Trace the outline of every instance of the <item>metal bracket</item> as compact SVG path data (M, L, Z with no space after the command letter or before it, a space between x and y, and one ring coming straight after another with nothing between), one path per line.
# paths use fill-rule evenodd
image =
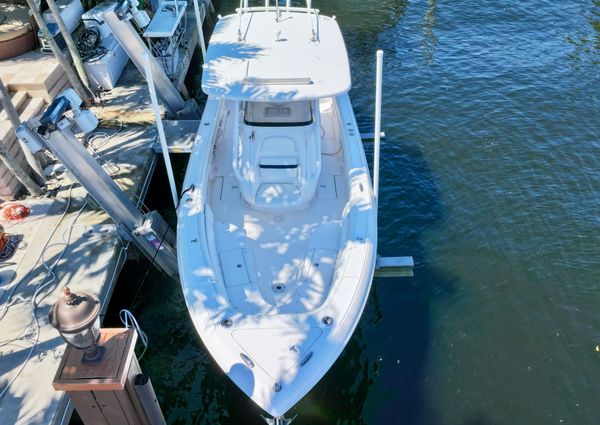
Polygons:
M261 415L268 425L289 425L296 419L297 415L290 419L286 419L285 417L281 416L279 417L269 418Z
M360 136L363 141L369 141L374 140L375 134L374 132L362 132L361 131ZM380 132L380 138L384 140L386 136L384 131Z
M410 277L414 276L413 267L414 269L414 261L412 256L396 257L382 257L377 254L375 273L375 277Z

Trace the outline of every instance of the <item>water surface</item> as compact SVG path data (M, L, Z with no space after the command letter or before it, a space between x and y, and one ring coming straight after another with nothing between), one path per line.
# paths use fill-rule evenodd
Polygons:
M290 412L298 415L295 424L509 425L594 424L600 422L600 313L600 251L598 242L600 202L600 1L463 1L328 0L312 2L325 14L336 14L345 36L353 73L352 99L361 128L372 128L375 48L385 50L383 124L387 136L382 147L382 172L379 229L381 255L413 255L417 265L414 278L375 280L364 316L342 356L311 393ZM138 296L131 302L148 265L143 261L128 264L110 311L129 305L150 337L150 348L140 363L151 377L169 424L261 424L260 410L218 369L203 346L187 314L179 284L151 270ZM166 188L156 184L149 198L155 207L167 203ZM215 3L220 14L232 13L236 2L227 0ZM177 159L176 166L182 176L187 158ZM373 147L364 143L369 158Z

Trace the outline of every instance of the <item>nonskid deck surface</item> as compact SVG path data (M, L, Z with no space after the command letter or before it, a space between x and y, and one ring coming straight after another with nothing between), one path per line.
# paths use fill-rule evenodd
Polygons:
M325 102L321 104L322 122L322 168L316 196L307 208L297 211L281 211L267 212L254 209L242 199L232 167L231 113L227 112L227 103L222 114L222 123L215 149L213 166L209 185L210 207L213 213L216 248L228 296L233 307L247 314L267 314L300 313L312 310L321 305L327 297L332 278L340 242L342 226L342 212L347 199L346 186L343 176L343 154L339 137L333 129L330 103Z

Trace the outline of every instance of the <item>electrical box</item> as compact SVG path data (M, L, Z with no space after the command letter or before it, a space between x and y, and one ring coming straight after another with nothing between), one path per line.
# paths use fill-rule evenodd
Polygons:
M23 142L24 142L30 151L35 154L43 151L47 148L40 142L39 136L35 134L33 130L25 123L23 123L17 128L16 133L17 137Z

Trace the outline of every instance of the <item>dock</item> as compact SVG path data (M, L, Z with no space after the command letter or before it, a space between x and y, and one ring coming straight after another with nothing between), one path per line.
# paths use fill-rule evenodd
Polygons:
M149 91L144 77L130 60L120 76L117 87L109 92L105 92L100 95L101 102L99 106L92 108L98 119L107 121L117 119L126 124L148 124L154 122L154 115L151 104ZM193 55L199 41L196 20L192 3L190 2L186 10L187 25L186 30L187 44L179 58L178 67L183 71L179 73L174 83L186 98L190 96L184 84L185 78L190 67ZM212 5L209 1L199 0L201 19L205 20ZM164 107L160 107L164 117Z
M69 423L73 408L65 393L54 391L51 384L65 348L65 343L54 328L50 326L47 317L50 307L61 295L61 289L68 285L73 292L87 292L99 295L104 313L108 306L117 278L132 248L120 238L109 216L97 206L84 189L65 172L58 170L58 175L51 179L46 196L41 198L28 197L14 201L30 209L29 215L20 221L0 221L6 232L19 241L12 257L0 263L0 425L63 425ZM106 170L121 187L141 208L157 162L157 135L148 89L142 75L130 61L115 89L103 96L102 104L91 109L106 126L95 129L96 137L91 142ZM175 83L187 94L182 85L199 39L191 2L187 10L188 18L186 55L180 55L180 63L185 71ZM181 140L187 150L194 139L198 121L164 122L170 140ZM203 20L213 8L209 0L200 0ZM53 99L49 98L40 104L36 114ZM24 107L31 103L28 97L21 95ZM36 61L41 58L38 52L30 52ZM49 77L43 84L52 85Z
M61 424L70 414L65 395L53 391L51 383L64 350L64 342L56 331L48 324L47 315L50 307L61 294L60 288L68 286L75 292L87 292L98 294L104 309L108 306L116 278L127 256L127 244L120 240L115 230L110 228L111 219L88 198L86 191L64 173L56 181L56 194L55 198L27 199L19 202L30 208L30 215L20 222L4 223L6 232L18 236L23 240L12 258L2 264L0 271L0 317L5 314L0 331L0 392L14 379L8 391L0 401L0 424ZM134 199L143 200L156 162L153 146L156 140L156 132L154 128L126 127L99 150L103 158L111 163L115 173L113 177ZM33 317L31 300L35 292L47 282L47 287L39 293L36 315L39 326L39 334ZM46 267L51 267L58 260L52 274ZM109 134L116 129L105 129Z

